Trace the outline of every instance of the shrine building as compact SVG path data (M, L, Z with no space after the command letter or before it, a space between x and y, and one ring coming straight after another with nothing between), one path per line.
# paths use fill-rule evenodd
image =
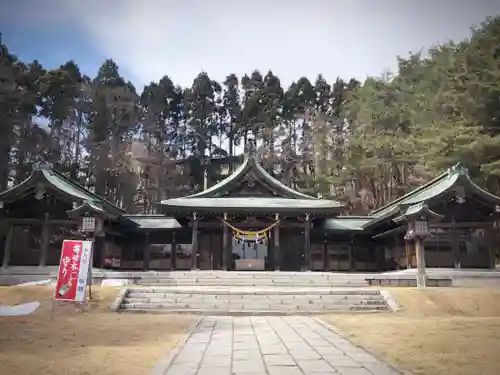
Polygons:
M242 163L229 177L199 193L158 202L160 215L133 215L73 181L47 164L37 164L28 179L0 194L0 260L2 269L23 266L58 266L63 239L82 239L80 214L98 217L100 222L95 235L94 267L112 267L124 270L214 270L353 271L368 272L416 267L415 240L412 235L416 221L425 222L427 234L423 240L427 267L495 268L498 238L497 223L500 213L500 198L485 191L472 181L466 169L457 164L436 178L383 207L376 209L368 216L345 216L346 208L341 202L306 195L283 184L264 169L253 155L247 155Z

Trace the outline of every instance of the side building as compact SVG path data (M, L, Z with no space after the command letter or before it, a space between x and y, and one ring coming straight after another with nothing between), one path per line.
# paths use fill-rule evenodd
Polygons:
M29 178L20 184L0 194L0 250L1 272L18 267L37 267L58 266L62 240L83 238L79 228L81 220L76 218L80 212L101 217L103 225L95 235L94 267L111 266L110 258L121 260L114 265L123 270L218 270L349 271L365 272L416 267L415 241L408 234L408 217L431 212L442 220L429 223L429 232L423 242L427 267L495 268L498 238L497 222L500 218L500 199L477 186L463 167L456 165L431 181L387 205L372 212L370 216L346 216L344 204L336 201L316 198L297 191L283 184L268 173L252 155L246 155L242 164L228 177L204 191L181 198L167 199L158 203L157 215L132 215L54 170L50 164L37 164Z

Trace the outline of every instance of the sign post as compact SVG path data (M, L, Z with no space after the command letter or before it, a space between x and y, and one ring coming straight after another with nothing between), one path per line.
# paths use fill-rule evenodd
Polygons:
M93 245L92 241L80 240L64 240L63 242L54 298L53 313L54 311L56 302L61 301L81 303L85 303L86 289L88 284L89 270L91 263L92 249Z

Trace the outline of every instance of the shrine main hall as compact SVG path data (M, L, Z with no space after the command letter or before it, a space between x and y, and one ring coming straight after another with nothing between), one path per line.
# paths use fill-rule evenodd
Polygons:
M98 224L91 238L95 241L93 267L127 270L254 270L368 272L416 267L417 247L422 246L427 267L495 268L498 238L497 224L500 213L500 198L482 189L472 181L466 169L457 164L434 179L366 216L346 216L346 206L340 202L306 195L285 185L266 171L254 156L246 155L242 163L230 176L199 193L157 202L161 215L133 215L68 178L48 164L36 164L30 178L0 194L0 259L3 269L21 266L58 266L63 240L89 238L80 231L84 218L93 217Z

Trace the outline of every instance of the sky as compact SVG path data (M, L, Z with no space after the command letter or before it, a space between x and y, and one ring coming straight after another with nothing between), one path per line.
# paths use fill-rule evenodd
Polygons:
M469 36L471 25L478 25L488 16L500 14L500 2L493 0L306 0L91 0L7 0L0 3L0 32L10 51L25 61L37 59L47 68L55 68L70 59L74 60L85 74L94 76L105 58L112 58L119 65L121 73L139 88L168 74L177 85L189 86L200 71L206 71L212 79L223 81L228 74L235 73L240 77L257 69L264 74L270 69L278 76L285 87L303 75L314 81L319 72L328 80L356 78L362 80L369 76L379 76L386 70L397 70L397 56L404 56L450 40L461 40Z

